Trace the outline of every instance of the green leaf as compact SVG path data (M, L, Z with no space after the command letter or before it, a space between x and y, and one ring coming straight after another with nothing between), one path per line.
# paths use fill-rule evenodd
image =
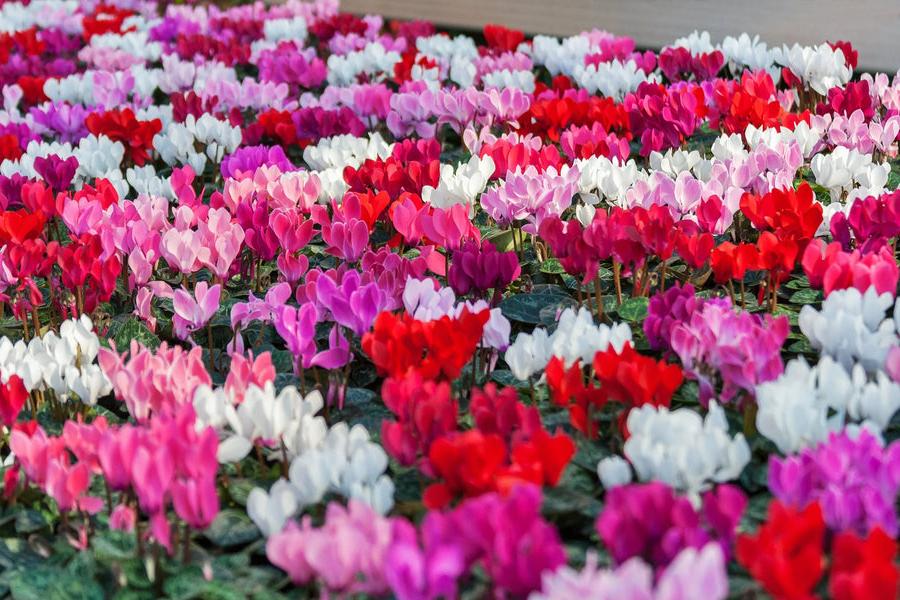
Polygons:
M228 482L228 494L234 502L242 506L246 506L248 497L251 490L256 487L259 487L263 484L246 478L231 478Z
M528 382L522 381L515 377L510 370L504 369L496 369L491 374L492 380L504 387L528 388L529 386Z
M275 368L277 373L288 373L293 375L294 359L293 355L291 352L284 350L270 350L273 365Z
M502 252L509 251L514 249L513 237L511 229L500 229L489 232L482 238L490 242L495 246L497 250Z
M620 318L623 320L634 323L641 322L647 316L649 299L645 297L638 297L636 298L630 298L624 301L617 311Z
M241 510L231 509L221 511L211 525L203 534L214 545L225 548L243 545L260 538L260 532L246 513Z
M94 555L97 560L103 563L107 563L131 560L135 557L136 551L134 535L119 531L113 530L104 530L97 533L91 540L91 546Z
M164 591L168 597L179 600L190 600L196 598L230 600L242 600L246 595L235 589L231 583L215 580L209 581L205 579L199 567L192 566L182 570L165 580Z
M47 526L47 521L42 513L31 509L22 510L16 514L15 523L16 533L25 534L33 533Z
M37 569L16 571L10 575L9 584L11 597L15 600L101 600L105 597L104 592L100 585L92 579L54 567L42 567Z
M804 289L801 289L793 293L790 297L789 301L791 304L800 305L815 304L821 302L823 297L821 291L809 288Z
M540 266L540 271L545 274L549 274L553 275L566 273L558 259L554 258L550 258L542 262Z
M510 320L531 324L541 324L545 314L555 320L555 311L576 306L576 301L557 286L546 286L538 291L513 295L504 299L500 304L501 312Z
M377 435L381 428L381 424L384 419L390 419L394 416L382 403L377 401L375 393L371 390L364 388L349 388L346 393L343 408L340 413L342 419L346 421L351 425L358 423L364 425L371 435Z
M130 345L132 340L136 340L149 349L155 350L161 343L159 338L145 326L143 322L136 318L132 317L125 321L117 331L113 338L116 344L116 348L120 351L127 349Z

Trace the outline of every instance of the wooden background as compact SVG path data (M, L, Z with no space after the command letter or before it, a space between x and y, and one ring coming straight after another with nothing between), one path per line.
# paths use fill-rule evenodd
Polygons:
M571 35L594 27L634 38L640 47L658 48L696 29L710 31L715 43L727 35L758 34L769 44L793 43L810 44L841 39L850 40L858 51L860 68L895 73L900 67L900 0L548 0L341 0L342 9L350 12L378 14L393 18L431 20L440 25L480 29L485 23L496 23L534 33L557 35Z

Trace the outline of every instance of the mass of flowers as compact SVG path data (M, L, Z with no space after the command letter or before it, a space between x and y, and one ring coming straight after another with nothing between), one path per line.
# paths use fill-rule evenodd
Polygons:
M335 0L225 5L131 0L0 1L0 594L17 598L347 598L553 600L895 599L900 595L898 495L900 491L900 159L900 75L860 73L852 44L834 39L815 46L774 46L748 34L717 40L699 31L657 51L637 51L634 41L596 28L562 40L491 25L472 35L443 33L431 23L344 14Z

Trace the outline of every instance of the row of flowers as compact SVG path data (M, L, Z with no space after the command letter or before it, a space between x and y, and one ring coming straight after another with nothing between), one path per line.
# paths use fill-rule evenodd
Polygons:
M136 559L157 596L177 569L201 568L204 583L230 576L217 559L236 552L279 594L292 585L323 597L454 598L466 593L538 600L584 598L722 599L742 587L781 598L895 598L900 482L900 306L898 291L900 77L854 73L858 53L846 42L776 48L745 34L715 42L697 32L656 52L636 52L634 40L595 30L561 40L488 25L478 38L438 33L432 24L342 14L333 0L233 7L34 0L0 4L0 379L2 495L11 514L38 514L40 532L86 556L115 539L132 541L111 572ZM98 598L144 582L117 575L98 577ZM245 538L220 545L225 520L246 524ZM26 567L17 563L0 581L16 594ZM263 559L288 576L274 579Z

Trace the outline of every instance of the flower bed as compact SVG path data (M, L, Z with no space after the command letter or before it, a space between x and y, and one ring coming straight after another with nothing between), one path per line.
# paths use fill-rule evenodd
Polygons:
M736 597L896 598L897 499L900 481L900 307L898 289L900 78L854 73L858 54L845 42L774 48L746 35L716 43L698 32L656 52L636 52L633 40L596 30L562 40L487 25L479 39L437 33L431 24L342 15L333 1L218 7L37 1L0 4L0 207L0 406L3 485L0 519L0 589L16 598L195 597L597 598L718 599Z

